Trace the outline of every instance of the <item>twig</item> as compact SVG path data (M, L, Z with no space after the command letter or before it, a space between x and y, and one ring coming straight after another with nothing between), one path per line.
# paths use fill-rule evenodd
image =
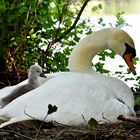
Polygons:
M69 128L70 126L69 125L65 125L54 120L52 123L54 124L52 125L64 127L66 128Z
M65 131L65 129L64 129L60 131L53 140L57 140L60 136L62 136Z
M31 8L31 4L28 10L25 22L26 24L27 22L28 21Z
M9 50L8 52L11 62L12 67L13 66L16 72L18 80L19 83L20 80L20 75L17 69L16 64L16 63Z
M41 128L46 119L48 115L48 111L46 115L47 116L45 116L40 125L35 137L35 140L37 140L37 138L39 134Z
M140 96L140 92L134 92L132 93L136 96Z
M82 6L73 24L71 24L73 25L69 27L68 30L66 30L63 34L58 37L57 37L52 41L51 42L49 45L50 48L54 43L61 41L68 33L69 33L74 29L79 20L82 13L86 6L89 1L90 0L85 0L85 1ZM46 54L46 51L45 52Z
M88 124L88 123L85 118L83 114L82 113L82 117L86 124Z
M0 131L5 132L12 133L13 135L13 133L21 137L31 140L33 140L33 139L29 137L22 134L20 134L16 132L10 130L6 130L0 129Z
M1 82L0 83L0 84L5 85L5 83Z
M107 123L111 123L111 121L106 118L105 117L103 112L102 114L102 118L106 120L107 121L109 122Z
M39 134L41 128L48 115L48 111L46 115L47 116L45 116L40 125L35 137L35 140L37 140L37 138ZM24 114L30 117L35 120L37 120L37 119L25 112L25 111L24 109Z
M108 139L116 130L115 128L113 131L109 133L110 134L106 136L104 140Z
M129 130L129 132L133 132L136 128L133 128Z
M81 15L86 6L89 1L90 0L85 0L85 1L82 6L76 18L76 19L73 24L69 29L68 27L68 30L62 34L59 38L56 39L56 42L58 42L66 36L64 35L66 35L71 32L71 29L72 31L75 27L80 18Z
M125 121L132 122L138 125L140 125L140 118L128 116L126 115L119 115L117 119L120 120Z
M87 134L92 132L87 130L86 130L72 129L64 129L60 131L53 140L56 140L66 132L72 133L76 133Z
M37 119L25 112L25 111L24 109L24 114L31 118L35 120L37 120Z
M92 132L88 130L84 130L74 129L68 129L70 130L66 130L66 132L77 133L82 133L87 134L85 133L90 133Z

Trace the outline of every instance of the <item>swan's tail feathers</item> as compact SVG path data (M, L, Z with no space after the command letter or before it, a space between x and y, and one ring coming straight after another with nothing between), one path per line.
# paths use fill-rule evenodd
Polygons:
M124 102L130 111L130 112L132 116L136 116L136 112L134 110L133 104L132 106L129 102L126 101Z
M8 125L15 123L29 120L33 120L34 119L28 116L23 115L25 116L21 116L13 118L12 118L8 121L5 122L0 125L0 128L2 128Z
M114 99L112 99L108 101L104 107L103 113L103 117L110 121L111 122L117 122L118 121L117 117L120 115L127 115L131 116L131 112L127 105L126 105L122 102L120 100Z

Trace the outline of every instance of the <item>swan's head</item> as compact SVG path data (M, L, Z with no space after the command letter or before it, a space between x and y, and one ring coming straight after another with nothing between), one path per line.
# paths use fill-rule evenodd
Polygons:
M111 32L109 40L107 40L107 44L109 48L115 50L116 53L122 56L127 64L134 75L136 75L135 67L134 67L133 63L133 59L136 55L136 52L134 43L133 39L129 36L129 34L122 30L121 29L111 28L111 30L110 28Z
M32 65L30 68L29 72L28 77L32 79L33 78L43 77L46 78L46 77L42 71L42 69L39 65L35 64L36 65Z

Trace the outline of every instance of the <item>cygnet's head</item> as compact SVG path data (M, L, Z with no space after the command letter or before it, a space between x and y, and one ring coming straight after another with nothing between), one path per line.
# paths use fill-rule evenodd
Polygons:
M111 33L111 37L107 40L107 44L109 48L115 50L116 53L122 56L131 70L134 75L136 74L135 68L133 64L133 59L136 55L136 52L134 42L132 38L131 38L129 34L124 31L120 29L114 28L110 28Z
M39 77L43 77L46 78L45 74L42 72L42 69L39 65L35 64L36 65L32 65L29 70L28 77L30 79L35 79Z

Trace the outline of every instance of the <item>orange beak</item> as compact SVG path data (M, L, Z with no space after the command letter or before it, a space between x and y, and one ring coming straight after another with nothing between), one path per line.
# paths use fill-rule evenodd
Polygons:
M136 75L135 66L134 68L133 61L133 57L132 53L126 53L128 54L124 54L123 57L128 66L134 75Z

